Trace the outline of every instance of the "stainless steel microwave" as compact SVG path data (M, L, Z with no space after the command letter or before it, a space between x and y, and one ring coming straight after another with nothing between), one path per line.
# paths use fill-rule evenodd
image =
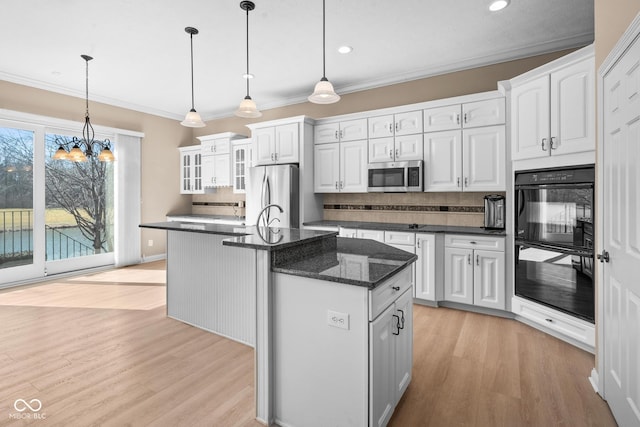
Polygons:
M423 191L423 161L418 160L416 161L390 162L380 163L370 163L368 166L368 192L419 192Z

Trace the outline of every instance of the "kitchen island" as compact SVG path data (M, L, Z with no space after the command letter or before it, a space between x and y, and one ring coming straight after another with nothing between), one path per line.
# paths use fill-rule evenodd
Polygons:
M399 376L388 358L404 345L402 354L412 356L407 347L412 342L411 323L411 282L410 265L417 258L413 254L370 240L337 238L335 232L172 222L141 224L141 227L167 230L167 310L169 316L254 346L256 353L256 418L269 425L277 420L292 425L321 425L332 424L351 425L384 424L392 414L395 404L410 381L410 361L403 362L408 371ZM354 369L347 372L350 386L342 389L344 399L330 398L327 393L319 401L316 394L295 392L299 384L286 380L296 378L313 363L319 372L329 373L306 382L305 389L326 390L330 385L327 380L346 383L341 363L346 359ZM341 358L329 352L317 352L314 360L308 359L305 364L290 362L299 349L308 349L321 342L342 350ZM380 333L379 346L369 348L370 336ZM315 421L305 417L321 412L326 414ZM398 344L390 338L401 335L405 344ZM393 383L400 376L401 390L397 392ZM345 347L340 343L353 342L355 346ZM192 304L191 308L183 310L179 306ZM379 351L379 357L372 357L371 351ZM387 386L373 387L381 382ZM200 321L211 322L203 326ZM368 395L378 390L378 395Z

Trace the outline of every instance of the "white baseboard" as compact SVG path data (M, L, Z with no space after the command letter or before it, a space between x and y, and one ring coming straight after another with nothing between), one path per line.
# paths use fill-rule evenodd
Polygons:
M594 367L591 372L591 374L588 378L594 390L597 394L600 394L599 389L599 376L597 371Z
M166 258L166 253L162 254L161 254L149 256L144 256L144 254L141 258L141 262L139 263L146 263L158 261L167 259Z

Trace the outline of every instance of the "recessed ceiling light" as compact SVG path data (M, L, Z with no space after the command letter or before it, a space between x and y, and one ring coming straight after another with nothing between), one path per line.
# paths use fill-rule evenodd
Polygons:
M505 8L509 5L509 0L495 0L490 4L489 9L489 10L493 12L501 10Z
M347 54L353 51L353 48L350 46L349 46L343 45L345 46L341 46L338 48L338 52L342 54Z
M250 79L254 78L254 75L250 73L246 73L241 76L245 79Z

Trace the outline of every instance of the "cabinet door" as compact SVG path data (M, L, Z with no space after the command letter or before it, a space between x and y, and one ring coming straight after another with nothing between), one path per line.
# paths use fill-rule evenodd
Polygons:
M225 187L231 185L231 163L229 154L222 154L213 156L214 160L214 185L217 187Z
M424 185L425 191L462 191L462 143L461 139L462 133L458 130L453 131L447 131L424 134L424 157L425 161L424 170Z
M379 242L384 243L384 231L380 230L369 230L357 229L356 236L357 238L364 239L370 239L375 240Z
M412 291L408 289L403 295L399 297L395 304L395 309L396 315L400 317L399 322L399 335L394 336L395 340L395 393L396 391L395 402L400 399L406 390L411 380L412 374L412 369L413 333L412 310L413 306Z
M368 138L380 138L392 136L394 135L394 119L393 115L386 115L384 116L372 117L368 119Z
M394 118L395 136L423 133L423 115L421 110L403 113L395 114Z
M394 367L396 362L395 357L394 335L399 333L399 325L394 303L373 321L369 323L369 414L370 425L378 427L387 425L395 407L396 400L395 373Z
M367 141L361 140L362 141L340 142L340 191L352 193L367 193Z
M277 126L275 130L276 146L276 163L299 163L299 130L298 123L290 123L292 124Z
M314 192L319 193L334 193L339 191L340 150L339 143L335 143L314 145Z
M423 160L423 134L412 134L414 135L396 136L395 141L395 161L416 160Z
M210 155L202 156L202 184L204 188L209 188L215 186L215 166L214 157L216 156Z
M202 173L202 155L199 151L192 154L192 183L193 181L192 187L193 193L202 193L204 188L203 186Z
M229 138L218 138L213 141L213 153L216 154L229 154L230 152L230 148L231 144Z
M348 141L363 140L367 139L368 132L367 131L367 119L359 119L342 122L340 124L339 135L342 142Z
M248 144L244 145L234 146L232 154L232 169L233 191L235 193L245 193L246 191L247 170L250 165L251 151L251 146Z
M455 105L426 109L423 111L424 132L429 132L449 130L459 129L461 126L461 107L460 103Z
M339 123L331 123L327 124L316 125L314 128L314 144L321 144L328 143L339 142L340 138L339 136L340 128Z
M512 159L516 160L543 157L549 155L549 120L550 116L549 105L549 76L547 75L513 88L511 98L511 113Z
M551 74L551 121L550 146L552 155L572 153L595 150L595 84L594 79L595 67L593 59L589 59L557 71Z
M180 194L190 194L192 189L191 176L192 171L191 164L192 158L189 152L180 151Z
M258 129L252 132L252 141L254 149L256 165L275 164L275 127L269 127Z
M506 191L505 150L505 129L503 125L470 129L464 129L463 134L463 183L465 191Z
M463 112L463 128L497 125L506 123L505 98L497 98L495 99L486 100L463 104L462 108Z
M339 237L352 238L356 238L357 236L357 230L355 229L340 227L339 230Z
M468 304L473 304L474 295L473 294L473 266L472 262L473 254L473 250L445 247L445 283L444 300Z
M419 258L416 262L415 297L423 300L436 301L435 264L435 235L431 234L416 234L416 252Z
M503 252L476 250L474 253L475 260L474 273L474 305L503 310L506 308L505 269L505 256Z
M390 162L394 161L394 137L386 137L382 138L370 139L368 141L368 157L369 163L384 162Z

